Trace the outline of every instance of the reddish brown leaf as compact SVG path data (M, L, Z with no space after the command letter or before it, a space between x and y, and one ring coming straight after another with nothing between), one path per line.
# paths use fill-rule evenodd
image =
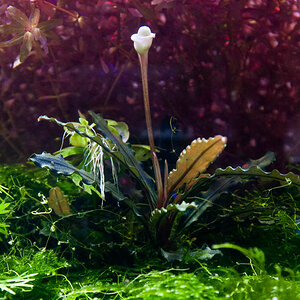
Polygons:
M227 138L222 136L216 136L213 138L209 138L208 140L199 138L193 141L186 149L182 151L176 165L176 169L174 169L169 173L168 182L168 195L174 191L179 188L184 184L191 186L190 183L197 177L206 170L209 164L214 161L223 150L226 145Z
M65 196L64 196L62 191L59 187L55 187L50 190L49 195L48 203L49 207L53 209L56 214L61 215L69 215L71 214L70 209L70 207Z

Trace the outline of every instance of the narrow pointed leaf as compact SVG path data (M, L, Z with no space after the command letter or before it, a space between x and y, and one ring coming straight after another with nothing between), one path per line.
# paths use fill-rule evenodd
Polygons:
M37 27L42 31L48 31L53 29L63 24L62 19L52 19L54 20L43 21L45 22L40 22Z
M91 111L88 111L93 118L93 120L99 130L102 132L103 136L107 138L113 142L118 147L119 151L123 156L126 162L127 168L131 169L134 168L137 172L137 176L140 182L147 190L150 195L154 204L156 202L157 196L154 191L150 183L151 178L149 177L141 167L138 161L136 160L132 151L120 138L112 133L109 129L105 120L99 115Z
M267 172L262 170L261 168L256 166L252 166L251 168L245 169L241 167L231 168L233 167L228 167L225 169L220 169L222 168L217 169L212 177L224 176L229 177L233 177L248 178L254 177L258 178L262 181L277 181L281 183L283 185L287 185L292 184L300 188L300 179L299 175L297 175L291 172L284 174L280 173L277 169L275 169L271 172Z
M19 34L15 36L10 40L2 42L0 42L0 48L8 47L21 43L23 39L24 35L24 33L20 34Z
M121 201L128 200L128 196L127 198L119 189L116 185L108 181L105 184L105 190L106 192L110 192L114 198L118 201Z
M13 6L9 6L7 9L9 17L11 20L21 25L25 28L30 26L31 24L31 23L28 17L20 10Z
M205 171L210 163L214 161L218 156L222 152L226 145L227 138L222 136L216 136L213 138L209 138L208 140L199 138L193 141L186 149L182 151L176 165L176 169L174 169L169 173L168 182L168 195L174 191L179 188L184 184L188 184L201 173Z
M214 180L207 191L201 195L202 200L198 200L196 201L198 206L197 210L194 210L189 213L183 221L182 226L182 228L185 228L189 226L193 223L197 221L207 209L213 205L215 201L219 198L221 194L229 192L228 191L228 189L237 183L237 178L231 177L227 178L219 178L216 180Z
M11 24L7 25L0 25L0 34L4 34L6 35L15 33L22 32L23 35L24 33L24 27L22 25L16 24Z
M43 154L33 154L30 158L30 160L40 167L47 167L52 171L56 173L61 174L68 176L73 174L74 173L78 173L82 178L83 182L87 184L91 184L95 182L94 176L92 174L80 169L78 169L63 159L64 158L60 155L55 156L45 152L41 153Z
M23 63L27 57L30 52L32 48L33 40L34 39L32 34L29 32L27 32L24 36L23 42L20 49L20 61Z
M34 24L34 26L38 25L40 18L40 10L38 9L34 9L30 17L30 20L33 26Z

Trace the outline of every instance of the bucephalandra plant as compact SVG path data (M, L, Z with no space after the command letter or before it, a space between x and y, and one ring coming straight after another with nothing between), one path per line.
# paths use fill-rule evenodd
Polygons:
M198 181L198 177L222 151L226 145L227 138L220 136L208 139L197 139L181 153L176 167L169 175L167 161L165 164L164 181L161 175L159 162L156 155L152 128L147 74L148 58L148 52L155 34L146 26L142 26L137 33L131 36L138 55L141 68L144 102L146 122L155 179L156 191L154 188L151 179L135 158L130 147L126 143L128 139L123 139L120 130L113 130L108 121L91 112L96 128L100 130L100 136L93 128L87 128L86 120L81 119L80 124L71 122L67 123L62 123L53 118L44 117L38 118L53 121L65 128L71 136L70 141L72 145L83 146L89 145L90 153L87 157L81 169L76 169L67 162L63 162L63 158L58 156L54 157L46 153L35 155L30 159L40 166L46 166L59 173L70 175L76 172L81 175L84 183L89 184L96 181L102 187L104 186L103 165L103 153L110 159L119 162L120 166L125 167L141 186L148 201L151 214L142 215L131 199L128 200L138 217L142 219L143 223L153 228L155 238L161 246L167 247L168 241L174 221L179 216L190 209L195 210L199 206L194 202L188 203L185 196ZM123 199L127 198L117 190L112 190L109 184L105 191L110 191L113 195ZM209 205L209 200L201 206L203 212ZM90 171L85 168L93 160L93 167ZM101 174L95 179L95 173ZM208 177L204 175L199 177Z
M83 169L92 173L94 177L94 181L98 183L102 200L105 200L105 177L104 158L104 154L103 147L89 139L81 136L77 132L68 130L68 128L64 128L64 132L61 147L59 152L65 156L77 154L82 152L84 159L82 165ZM87 134L96 135L94 128L95 124L89 124L87 120L83 116L79 118L79 123L73 122L74 126L80 129ZM116 186L117 184L117 176L116 167L111 157L110 159L110 164L113 181ZM102 136L102 142L104 146L114 151L115 145L111 143ZM67 136L69 138L69 142L72 146L67 148L62 149L64 140Z
M265 180L271 180L286 184L287 179L300 188L300 177L293 174L280 174L276 169L269 173L262 170L274 160L274 155L268 154L258 160L249 162L247 169L239 167L235 168L217 169L213 175L205 173L209 165L216 159L226 146L227 138L219 135L208 139L200 138L196 139L182 151L173 170L169 174L167 161L165 161L164 176L161 175L159 161L156 155L152 127L147 75L148 57L148 51L155 36L148 27L142 26L137 33L131 36L138 54L141 68L145 112L147 129L155 179L148 175L137 158L137 151L146 149L142 147L134 149L128 142L129 133L126 123L103 119L100 115L89 111L95 125L88 125L87 119L81 118L79 123L71 122L63 123L53 118L42 116L38 120L46 120L54 122L67 130L71 137L70 141L73 146L60 150L61 155L52 155L48 153L34 154L30 159L40 167L47 167L51 170L66 175L79 174L84 184L89 185L95 184L100 185L101 193L110 192L114 198L127 204L149 233L151 237L164 251L164 256L169 257L168 251L172 248L178 234L195 222L218 197L232 186L244 178L261 178ZM136 182L136 188L141 190L142 196L137 200L128 193L122 193L117 186L105 181L104 168L105 162L109 162L115 181L117 172L126 170ZM74 154L82 154L84 158L81 164L76 167L64 158ZM144 208L148 202L148 209Z

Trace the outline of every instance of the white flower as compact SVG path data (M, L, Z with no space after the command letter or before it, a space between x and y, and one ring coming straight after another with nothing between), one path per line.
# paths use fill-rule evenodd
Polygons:
M136 34L131 35L131 39L134 43L134 47L138 54L146 54L151 46L153 38L155 37L155 34L151 32L150 28L147 26L141 26Z

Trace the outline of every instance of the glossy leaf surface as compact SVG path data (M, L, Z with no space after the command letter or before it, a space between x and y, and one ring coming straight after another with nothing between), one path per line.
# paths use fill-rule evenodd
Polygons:
M186 211L189 208L196 209L194 210L198 209L198 204L197 206L195 202L189 203L187 203L183 201L181 204L170 204L165 208L157 209L153 210L151 214L150 221L153 224L151 225L157 226L159 223L173 212L178 212L182 213Z
M209 140L199 138L193 141L186 149L182 151L176 165L176 169L174 169L169 173L168 182L168 193L172 192L179 188L184 184L189 184L194 178L198 177L201 173L205 171L210 163L214 161L223 150L226 145L227 138L220 136L215 136L217 137L207 139Z
M263 170L259 167L253 166L247 169L245 169L241 167L233 168L229 166L225 169L220 169L222 168L217 169L214 174L213 177L222 176L228 176L230 177L237 176L242 178L243 177L249 178L254 177L258 178L263 181L277 181L281 183L283 185L290 185L292 184L300 188L300 178L298 175L291 172L284 174L280 173L277 169L272 170L271 172L267 172Z
M60 155L55 156L45 152L41 153L43 154L33 154L30 158L30 160L34 162L37 165L41 167L48 167L50 170L59 174L67 175L68 176L74 173L78 173L82 178L84 183L89 184L91 184L95 182L93 175L83 170L78 169L63 159L64 158Z

